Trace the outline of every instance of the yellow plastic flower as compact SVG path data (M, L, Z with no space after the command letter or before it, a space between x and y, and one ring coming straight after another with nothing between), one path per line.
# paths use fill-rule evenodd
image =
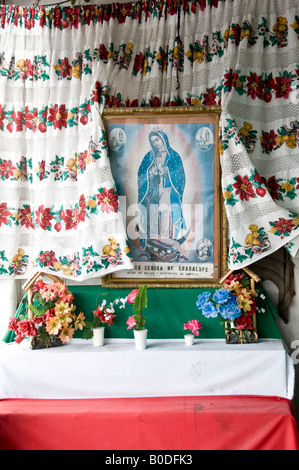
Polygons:
M64 301L61 301L55 304L55 311L57 315L62 314L67 314L71 313L72 309L68 302L65 303Z
M243 295L239 295L238 298L239 308L245 312L248 311L250 311L252 307L251 308L251 304L254 302L251 299L246 296L245 298Z
M47 323L46 326L46 330L49 334L58 335L59 331L61 328L61 324L59 320L55 317L51 317Z
M76 319L75 324L75 330L80 329L78 330L83 330L83 328L85 325L85 317L83 313L81 312L80 312Z
M75 330L71 327L65 327L61 332L61 333L59 337L63 343L69 342L72 338L74 334Z

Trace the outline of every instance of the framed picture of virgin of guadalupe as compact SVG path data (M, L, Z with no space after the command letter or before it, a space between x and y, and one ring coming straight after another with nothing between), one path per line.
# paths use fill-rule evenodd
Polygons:
M145 283L150 287L216 287L227 268L226 261L226 221L224 213L220 174L219 147L218 143L220 107L187 107L182 108L131 108L105 109L103 116L112 171L119 199L119 206L123 216L132 257L133 269L108 275L103 280L103 287L136 287Z

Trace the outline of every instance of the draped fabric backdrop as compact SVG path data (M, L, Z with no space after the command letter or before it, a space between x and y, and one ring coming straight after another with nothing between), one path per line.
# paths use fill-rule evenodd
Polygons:
M222 105L220 152L221 156L223 193L229 226L229 267L236 269L258 260L285 245L292 255L296 254L299 244L299 122L298 118L299 86L299 6L297 0L184 0L180 2L172 1L150 1L122 4L64 7L0 7L0 139L0 275L2 279L24 277L38 269L70 279L79 280L102 275L117 269L128 269L132 264L110 167L101 115L104 106L112 107Z

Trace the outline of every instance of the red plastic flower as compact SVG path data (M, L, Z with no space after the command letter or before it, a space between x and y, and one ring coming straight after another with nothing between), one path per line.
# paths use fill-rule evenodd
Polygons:
M244 314L243 315L235 320L235 323L238 330L248 329L252 329L253 327L252 315Z
M254 189L251 182L249 180L247 174L243 177L239 175L238 174L238 179L236 183L233 184L233 188L234 187L236 191L235 190L236 195L240 195L239 196L242 201L244 200L249 201L249 198L254 198L255 196Z
M18 327L17 331L18 335L24 338L28 336L37 336L37 330L35 326L35 322L33 320L29 320L25 319L18 322Z
M110 213L111 212L117 212L118 210L118 197L117 195L114 191L114 189L107 190L106 188L103 188L99 195L97 193L98 205L99 205L102 212Z
M109 312L105 312L101 307L100 304L97 309L98 310L93 311L93 314L98 317L101 321L102 323L106 323L110 326L111 326L113 322L113 318L117 316L116 315Z

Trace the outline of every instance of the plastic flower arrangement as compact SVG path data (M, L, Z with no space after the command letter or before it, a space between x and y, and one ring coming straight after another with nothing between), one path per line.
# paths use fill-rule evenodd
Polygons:
M139 289L135 289L129 294L127 298L127 302L132 305L134 315L129 317L126 323L128 325L127 330L132 328L135 330L144 330L145 321L146 321L143 313L147 305L147 285L142 285Z
M93 336L93 329L101 327L107 325L111 326L113 323L116 316L116 312L115 305L118 305L119 309L125 308L126 303L128 298L118 298L108 304L106 299L103 299L102 303L98 305L97 309L92 312L94 316L92 321L87 321L83 333L83 339L91 339Z
M199 295L196 304L198 308L206 318L216 318L220 315L223 321L234 323L237 329L253 329L253 315L257 309L257 305L256 301L257 293L249 288L249 280L242 274L232 274L225 280L224 287L216 291L213 296L210 291L206 291Z
M61 343L68 343L73 336L76 330L82 330L85 324L85 318L83 313L75 314L76 307L73 303L74 297L64 284L59 282L45 283L40 279L33 288L33 295L32 304L28 306L33 315L33 319L28 319L23 314L19 319L14 317L10 319L8 328L16 333L15 342L20 343L27 337L34 337L42 344L46 347L53 345L53 341L58 338Z
M199 336L199 332L198 330L202 329L202 326L200 324L198 320L191 320L187 322L189 323L184 324L184 330L189 330L190 332L190 334L192 334L196 336Z

